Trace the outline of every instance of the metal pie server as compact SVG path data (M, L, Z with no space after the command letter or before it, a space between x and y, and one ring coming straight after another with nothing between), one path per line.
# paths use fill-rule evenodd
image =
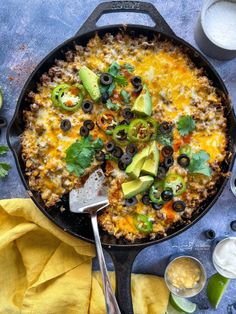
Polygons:
M90 214L93 230L97 254L98 259L102 276L105 299L107 314L121 314L117 301L112 289L106 265L102 247L100 239L97 218L97 212L103 209L109 205L107 194L107 187L104 183L105 176L101 169L97 169L97 170L93 172L85 183L84 186L79 189L75 189L70 192L69 199L70 211L76 213L85 213Z

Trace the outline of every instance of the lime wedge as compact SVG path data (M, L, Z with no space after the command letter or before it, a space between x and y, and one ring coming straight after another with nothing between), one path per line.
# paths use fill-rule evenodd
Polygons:
M146 85L144 83L142 93L137 97L131 110L138 114L147 116L151 116L152 112L152 100L148 89Z
M169 302L166 312L166 314L183 314L185 313L181 311L181 312L176 310Z
M3 104L3 94L1 88L0 89L0 110Z
M208 282L207 291L207 295L210 303L213 308L217 309L218 306L221 300L225 290L227 287L229 283L230 279L228 279L224 277L218 273L217 273L210 277L210 278Z
M184 298L176 296L177 295L171 294L170 297L170 302L171 304L174 308L175 309L180 312L189 313L194 313L196 309L196 304Z

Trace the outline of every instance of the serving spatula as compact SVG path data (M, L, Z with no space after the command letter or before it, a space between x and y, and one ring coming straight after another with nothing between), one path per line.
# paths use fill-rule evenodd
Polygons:
M105 178L103 171L99 168L92 173L87 180L84 185L84 186L78 189L74 189L70 192L69 199L69 203L70 211L76 213L86 213L90 215L91 219L95 242L97 254L98 259L102 276L104 292L106 305L106 309L108 314L121 314L118 304L112 289L106 265L102 247L100 239L97 218L97 212L103 209L109 205L107 193L107 186L104 184Z

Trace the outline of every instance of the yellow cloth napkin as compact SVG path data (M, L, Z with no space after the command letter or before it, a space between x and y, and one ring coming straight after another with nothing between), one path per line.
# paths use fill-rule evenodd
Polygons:
M50 222L33 203L30 199L0 200L0 314L105 314L105 306L100 273L92 273L92 258L95 254L93 245L86 243L67 234ZM156 276L132 274L132 295L135 314L164 314L167 307L169 293L163 279ZM114 273L110 273L111 280L114 286Z

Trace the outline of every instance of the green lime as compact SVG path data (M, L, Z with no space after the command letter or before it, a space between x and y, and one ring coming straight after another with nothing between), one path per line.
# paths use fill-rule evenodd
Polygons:
M208 282L207 289L207 295L210 303L213 308L217 309L218 306L221 300L225 290L227 287L229 283L230 279L228 279L224 277L218 273L217 273L210 277L210 278Z
M177 311L169 302L166 312L166 314L184 314L184 312L180 311L182 312Z
M180 297L177 296L171 293L170 298L170 302L173 307L178 311L181 312L190 313L194 313L196 309L196 304L184 298Z

